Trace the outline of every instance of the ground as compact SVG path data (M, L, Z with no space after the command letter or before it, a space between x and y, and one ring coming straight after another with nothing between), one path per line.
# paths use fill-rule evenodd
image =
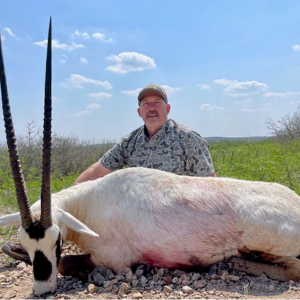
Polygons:
M258 277L232 271L227 261L213 265L209 270L204 271L194 270L190 272L179 270L172 270L152 268L143 265L139 266L134 269L128 269L124 275L115 276L109 269L103 268L98 268L88 277L88 281L84 282L76 278L70 277L63 277L59 275L57 291L54 294L48 293L41 298L59 299L109 299L119 299L123 298L132 299L160 299L164 298L173 299L181 299L185 298L200 299L300 299L300 283L291 282L280 282L268 279L264 274ZM41 297L34 297L31 292L33 279L32 274L32 267L22 262L17 262L5 256L1 251L0 256L0 299L18 299L39 298ZM63 248L63 254L74 254L81 252L75 245L69 244L65 244ZM0 246L4 243L0 236Z

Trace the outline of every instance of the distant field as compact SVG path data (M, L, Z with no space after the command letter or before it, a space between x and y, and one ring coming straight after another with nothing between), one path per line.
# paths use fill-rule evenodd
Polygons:
M251 142L238 141L234 142L225 142L227 141L212 143L210 145L210 149L216 172L218 176L238 178L239 179L275 182L283 184L289 187L299 194L300 194L300 141L296 141L285 143L280 143L270 139L261 141Z
M300 195L300 141L291 142L282 144L270 139L258 141L230 141L210 142L210 149L216 172L219 177L229 177L241 179L277 182L288 186ZM0 206L1 212L4 210L16 210L17 208L13 183L11 177L9 164L5 162L6 158L2 156L0 167ZM56 192L71 185L79 174L93 162L97 159L87 157L85 165L81 165L81 169L71 169L70 174L63 175L55 169L53 173L52 188L52 192ZM31 203L35 202L39 198L40 192L40 181L39 177L40 171L35 167L31 168L27 167L27 189ZM93 149L93 153L102 152L98 149L94 149L101 146L94 145ZM84 151L86 156L91 152L86 147ZM79 155L76 151L76 158ZM57 163L53 165L62 165ZM58 177L57 173L61 174Z

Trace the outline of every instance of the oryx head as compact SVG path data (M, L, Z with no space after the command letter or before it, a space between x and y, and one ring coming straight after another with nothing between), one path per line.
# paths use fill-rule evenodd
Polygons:
M34 280L33 287L33 294L40 295L50 291L55 292L57 285L57 275L58 271L57 267L60 259L61 245L62 240L59 226L63 225L79 233L89 235L93 237L98 237L98 234L91 230L84 224L67 212L56 207L52 216L50 177L51 155L51 126L52 104L51 96L52 58L52 27L50 18L48 38L45 84L44 115L43 146L42 180L41 189L41 204L40 219L36 220L29 204L28 196L26 192L25 183L17 150L16 141L10 108L2 50L1 39L0 34L0 79L3 111L8 149L19 209L20 213L15 213L0 217L0 226L21 225L18 233L19 241L29 254L33 267Z
M52 28L50 19L48 38L47 54L46 65L44 111L43 152L42 178L41 191L41 211L40 220L34 220L27 196L24 179L18 155L15 136L10 108L2 50L1 37L0 38L0 75L2 102L7 142L8 146L11 165L21 220L21 226L18 233L19 239L23 247L27 250L33 265L34 282L33 287L33 294L40 295L49 291L55 291L57 284L57 268L60 258L60 249L61 243L60 230L57 225L53 224L51 214L51 199L50 176L51 154L51 126L52 104L51 96L52 58Z

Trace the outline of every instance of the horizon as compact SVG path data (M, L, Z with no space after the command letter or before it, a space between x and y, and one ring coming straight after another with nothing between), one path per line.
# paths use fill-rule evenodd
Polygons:
M266 123L269 118L276 121L297 110L300 98L300 90L298 86L300 49L300 20L298 16L300 1L274 2L270 0L254 1L200 1L194 0L184 3L150 1L139 2L114 0L108 3L92 0L86 3L54 0L50 2L13 0L0 2L0 28L9 95L16 135L26 135L26 124L35 119L37 128L42 128L46 52L45 44L50 16L52 17L53 57L52 85L53 107L53 132L63 136L75 135L81 139L99 141L105 139L117 140L144 124L136 112L138 91L151 82L164 86L171 106L170 118L198 132L204 137L217 137L240 138L270 136ZM5 139L4 125L0 126L0 141Z

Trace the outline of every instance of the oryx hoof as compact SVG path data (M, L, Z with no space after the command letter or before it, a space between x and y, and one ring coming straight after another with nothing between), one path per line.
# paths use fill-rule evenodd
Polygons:
M17 260L25 261L26 263L31 264L30 258L27 252L21 245L16 243L8 242L2 246L2 252L14 259Z

